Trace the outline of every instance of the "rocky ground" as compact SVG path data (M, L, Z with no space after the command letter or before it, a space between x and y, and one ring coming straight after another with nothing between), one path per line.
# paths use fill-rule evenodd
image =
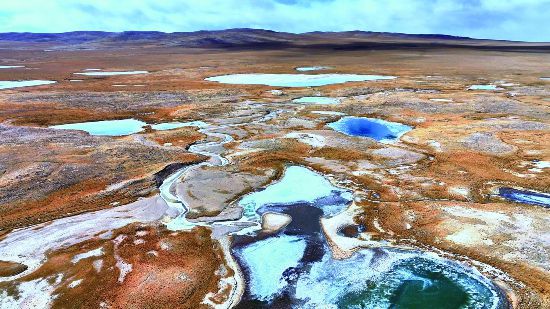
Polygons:
M516 308L542 308L550 305L550 217L546 208L509 202L494 195L496 187L507 186L550 192L550 168L535 168L534 161L550 161L550 83L539 78L550 73L550 54L541 52L485 50L465 48L396 48L388 50L313 48L247 50L199 49L173 47L133 49L43 51L40 45L22 50L0 49L0 60L28 67L14 71L0 70L0 80L49 79L59 82L52 85L0 91L0 256L7 255L13 229L33 227L41 231L55 219L69 218L104 209L117 209L131 203L155 203L164 168L172 164L187 165L202 162L208 158L188 151L191 144L220 141L190 126L168 131L147 130L124 137L92 136L84 132L49 129L48 125L97 120L135 118L149 123L200 120L216 126L212 132L230 135L233 140L208 149L230 160L226 166L202 166L177 182L173 193L190 207L188 218L199 223L241 216L235 201L279 178L286 164L306 165L329 176L334 181L356 192L355 208L340 222L363 224L365 245L381 240L444 252L458 260L467 260L504 287ZM26 305L65 307L68 301L75 307L165 307L193 308L228 303L235 294L238 278L231 258L227 253L227 239L204 226L183 232L169 232L161 223L162 213L130 220L122 226L101 227L80 241L52 247L35 270L28 272L23 264L8 260L0 262L0 296L26 300ZM204 81L206 77L231 73L294 73L295 66L324 65L332 67L327 73L380 74L398 76L396 80L349 83L319 87L289 88L247 85L227 85ZM349 137L325 126L344 115L375 117L415 127L394 144L383 144L367 138ZM101 68L107 70L149 70L150 74L104 77L79 76L80 82L68 81L85 68ZM290 102L294 98L314 95L343 97L339 105L302 105ZM287 224L286 218L269 217L264 228L269 232ZM503 90L491 91L466 90L471 84L498 84ZM124 220L124 210L115 214L116 220ZM32 297L33 289L41 290L42 296Z

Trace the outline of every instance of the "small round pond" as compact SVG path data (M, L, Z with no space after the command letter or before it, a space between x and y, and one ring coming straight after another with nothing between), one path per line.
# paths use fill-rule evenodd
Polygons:
M386 121L381 119L362 117L354 117L350 116L348 117L344 117L335 122L328 124L329 127L339 132L352 136L368 137L381 142L391 142L397 140L404 134L412 129L412 127L399 123Z

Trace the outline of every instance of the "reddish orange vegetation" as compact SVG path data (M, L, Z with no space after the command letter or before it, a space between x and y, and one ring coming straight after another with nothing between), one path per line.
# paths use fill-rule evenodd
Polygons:
M17 155L17 161L12 161L13 168L24 168L33 166L36 156L43 154L43 160L50 160L60 164L48 175L48 181L38 178L33 174L23 174L20 181L25 182L35 179L45 186L44 191L34 192L35 187L29 184L33 190L16 194L28 194L23 197L4 204L0 211L0 228L4 230L31 225L70 215L111 207L112 203L125 204L134 201L141 196L148 196L156 192L155 180L152 175L161 170L167 165L174 162L190 163L201 161L200 157L181 150L156 162L144 164L143 158L151 155L146 153L146 147L142 151L141 158L134 156L105 156L104 160L91 161L91 157L98 157L109 152L132 151L136 146L127 150L116 141L110 145L103 148L90 147L83 149L77 146L73 148L67 144L59 150L55 144L44 148L34 144L31 151L23 146L14 146L0 147L0 154ZM87 171L89 175L78 181L60 174L61 164L68 164ZM51 181L67 184L55 190L48 191ZM106 190L109 186L118 183L122 183L120 187L115 190ZM178 139L181 146L192 140ZM12 186L17 187L17 183L7 182L5 187ZM131 180L126 182L117 179L121 178Z
M489 206L488 188L495 182L547 191L550 176L547 171L525 179L506 171L525 172L529 167L518 167L521 161L549 158L550 138L548 131L497 130L483 121L498 117L516 116L520 119L548 123L547 113L537 112L550 105L545 99L546 84L538 78L550 69L550 55L546 53L514 52L444 48L361 50L313 49L256 50L218 50L141 46L131 49L60 51L46 54L38 44L35 50L0 49L1 59L19 59L37 70L0 71L0 80L25 79L53 79L59 83L48 86L0 92L0 121L11 121L18 125L46 126L51 124L132 117L152 123L171 121L201 120L222 122L246 100L278 104L299 96L316 94L352 97L335 106L307 106L293 116L319 121L323 116L305 113L311 110L329 110L381 118L413 125L416 129L404 135L402 147L433 157L416 163L405 178L387 172L387 167L374 171L380 178L336 173L321 164L310 164L317 170L354 183L361 190L371 192L369 198L383 202L362 204L365 213L357 217L377 239L390 239L403 244L412 239L417 246L434 246L452 253L461 254L500 268L528 286L517 289L521 295L520 308L541 308L549 302L548 274L524 262L510 263L489 251L471 249L443 240L450 233L443 227L449 219L442 211L443 204L432 200L448 199L469 208L514 211L508 202ZM224 263L216 244L203 229L173 235L159 227L131 226L116 232L107 240L94 240L50 254L48 262L36 273L21 279L25 281L65 273L54 307L98 307L102 300L111 305L145 308L170 307L195 308L207 292L216 291L218 276L213 273ZM152 175L168 164L176 162L197 162L200 158L175 147L136 147L136 139L144 138L148 142L169 143L183 148L204 137L194 129L184 128L165 132L148 131L131 137L88 140L82 143L70 143L84 138L73 133L54 145L48 140L36 144L0 145L0 176L15 175L37 162L61 164L86 164L85 176L74 183L64 182L69 177L53 173L43 176L0 179L13 187L29 183L18 201L0 207L0 236L12 229L86 211L109 207L112 202L126 203L156 192ZM267 122L272 127L263 132L261 127L241 127L251 140L271 140L274 146L233 158L239 172L256 172L263 169L276 169L278 177L286 164L307 164L306 157L319 157L344 163L362 160L383 163L384 159L372 157L360 149L331 146L316 149L292 139L279 139L288 130L276 128L287 115ZM204 77L234 73L293 73L296 66L311 65L334 65L327 73L389 74L399 78L389 81L339 84L316 88L286 88L282 97L267 93L275 87L256 85L228 85L204 81ZM460 141L474 132L489 132L519 150L513 153L491 155L465 148ZM85 82L75 83L67 81L86 68L102 68L108 70L149 70L151 74L101 78L78 76ZM521 90L535 93L511 97L512 88L498 92L465 91L472 84L500 81L519 83ZM101 245L105 252L103 269L97 274L88 258L74 265L69 261L75 254L94 249ZM134 268L119 285L112 240L121 233L128 236L115 251ZM453 196L448 190L452 185L470 188L471 197ZM64 184L61 189L38 191L35 185L47 182ZM130 98L131 109L110 102L113 98ZM143 244L133 244L138 229L148 231ZM134 101L138 94L159 94L151 106L148 98ZM442 143L444 152L436 152L428 143L432 138ZM163 96L169 92L177 93L178 100L169 106ZM113 192L102 192L107 186L133 180ZM412 213L415 217L413 228L407 229L404 223ZM230 151L239 151L240 140L225 146ZM159 242L171 242L173 250L160 250ZM452 98L453 103L431 102L430 98ZM142 84L146 86L113 88L113 84ZM28 99L34 95L46 98L62 95L51 101ZM68 284L75 279L84 279L80 285L69 289ZM431 180L438 185L422 186L419 178ZM90 94L98 94L98 102L87 101ZM518 212L529 215L532 211L525 207ZM464 219L457 226L472 223L472 219ZM378 231L373 218L386 232ZM487 108L496 101L507 103ZM413 197L398 190L418 193ZM315 128L325 128L321 120ZM154 249L160 256L146 253ZM143 151L136 159L136 149Z
M79 108L70 108L58 106L55 104L41 104L26 103L22 104L0 104L0 122L10 120L17 125L31 125L46 126L60 124L80 122L105 120L122 119L132 117L133 113L125 112L114 114L113 113L101 112Z
M282 170L284 165L289 164L304 164L303 156L306 156L310 149L310 147L304 144L291 139L280 139L278 140L280 146L275 147L279 149L251 153L246 156L241 157L236 160L242 171L252 172L259 168L272 168L278 170Z
M372 159L372 156L364 152L356 150L351 149L347 149L343 152L342 149L329 147L324 147L319 149L312 152L310 156L318 157L322 157L328 160L354 161L361 160L367 160Z
M15 283L44 278L50 280L62 273L62 281L56 287L54 292L57 296L52 304L52 308L99 308L102 302L113 308L194 308L207 307L199 305L209 292L217 293L219 278L232 275L231 270L226 268L223 254L215 241L210 238L210 231L200 227L191 232L173 233L159 226L148 226L130 225L114 232L108 239L95 239L48 254L48 261L37 271L14 282L0 284L0 288L8 288ZM83 259L75 263L71 262L75 256L101 247L104 254ZM117 259L131 265L131 271L126 274L121 282L121 274L117 264ZM81 280L78 285L71 287L70 283ZM226 269L225 273L216 274L221 269ZM101 268L96 268L100 260Z
M203 139L204 139L205 135L198 132L196 128L180 128L176 130L170 130L158 132L154 132L154 134L151 134L151 138L160 145L165 145L163 144L169 143L175 146L181 147L185 147Z
M18 263L12 262L10 262L0 261L0 277L7 277L19 274L26 270L27 268L26 266Z

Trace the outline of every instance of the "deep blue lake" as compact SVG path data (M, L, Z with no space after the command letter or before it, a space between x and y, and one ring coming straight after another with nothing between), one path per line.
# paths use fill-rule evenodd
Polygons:
M344 117L337 121L327 125L335 130L350 136L368 137L383 142L389 142L397 140L404 134L412 129L412 127L402 124L394 122L391 122L379 119L362 117Z
M507 187L499 188L499 196L500 196L508 200L520 203L536 205L545 207L550 209L550 194L530 191L511 188Z

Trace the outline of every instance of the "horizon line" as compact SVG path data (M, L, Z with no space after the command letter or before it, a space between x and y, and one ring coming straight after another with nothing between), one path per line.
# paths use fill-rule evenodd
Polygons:
M50 34L55 35L75 33L110 33L114 34L133 33L151 33L174 34L208 32L218 32L240 30L247 30L264 31L276 33L295 35L300 35L320 33L347 33L360 32L365 33L399 35L422 36L442 36L451 39L475 40L523 43L550 43L550 41L529 41L515 40L501 39L481 38L440 33L416 33L394 32L381 31L359 30L329 31L323 31L319 30L303 32L295 32L279 31L262 28L253 28L242 27L238 28L229 28L204 30L184 31L175 31L145 30L127 30L119 31L97 30L75 30L59 32L44 32L22 31L18 31L0 32L0 35L5 34Z

